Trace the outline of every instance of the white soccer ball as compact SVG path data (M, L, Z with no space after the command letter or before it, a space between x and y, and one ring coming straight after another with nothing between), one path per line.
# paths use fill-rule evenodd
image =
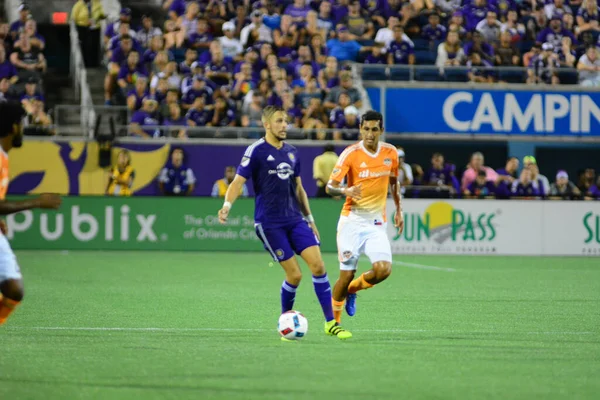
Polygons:
M291 310L284 313L279 317L278 326L278 331L282 337L291 340L299 340L305 336L307 332L308 328L308 322L306 318L300 312Z

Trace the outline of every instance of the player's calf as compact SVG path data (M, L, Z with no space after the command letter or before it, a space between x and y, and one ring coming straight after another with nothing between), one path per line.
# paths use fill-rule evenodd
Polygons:
M4 324L10 315L22 300L24 296L24 292L22 282L21 280L15 280L11 279L5 281L0 284L0 325Z

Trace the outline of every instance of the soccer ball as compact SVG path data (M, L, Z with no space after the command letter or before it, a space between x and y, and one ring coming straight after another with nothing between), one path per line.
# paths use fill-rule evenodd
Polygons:
M278 331L282 337L291 340L298 340L305 336L307 332L308 328L308 322L304 315L297 311L290 310L284 313L279 317L278 326Z

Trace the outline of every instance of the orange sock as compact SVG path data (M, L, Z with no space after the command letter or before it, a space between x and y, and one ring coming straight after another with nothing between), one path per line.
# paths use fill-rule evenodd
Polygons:
M341 317L344 306L344 301L337 301L333 299L332 298L333 308L334 317L336 321L336 322L341 323Z
M5 323L9 316L14 310L19 303L18 301L15 301L11 299L5 298L3 298L0 302L0 325L4 324Z
M348 293L355 293L358 291L368 289L374 286L374 285L367 282L364 278L364 272L361 276L353 280L348 287Z

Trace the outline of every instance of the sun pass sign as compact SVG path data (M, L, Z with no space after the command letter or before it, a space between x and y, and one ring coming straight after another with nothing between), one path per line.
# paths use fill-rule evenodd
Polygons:
M396 115L400 117L387 120L387 130L393 132L464 133L499 134L575 136L600 136L600 93L592 92L583 93L569 92L549 92L486 90L410 89L387 89L387 115Z

